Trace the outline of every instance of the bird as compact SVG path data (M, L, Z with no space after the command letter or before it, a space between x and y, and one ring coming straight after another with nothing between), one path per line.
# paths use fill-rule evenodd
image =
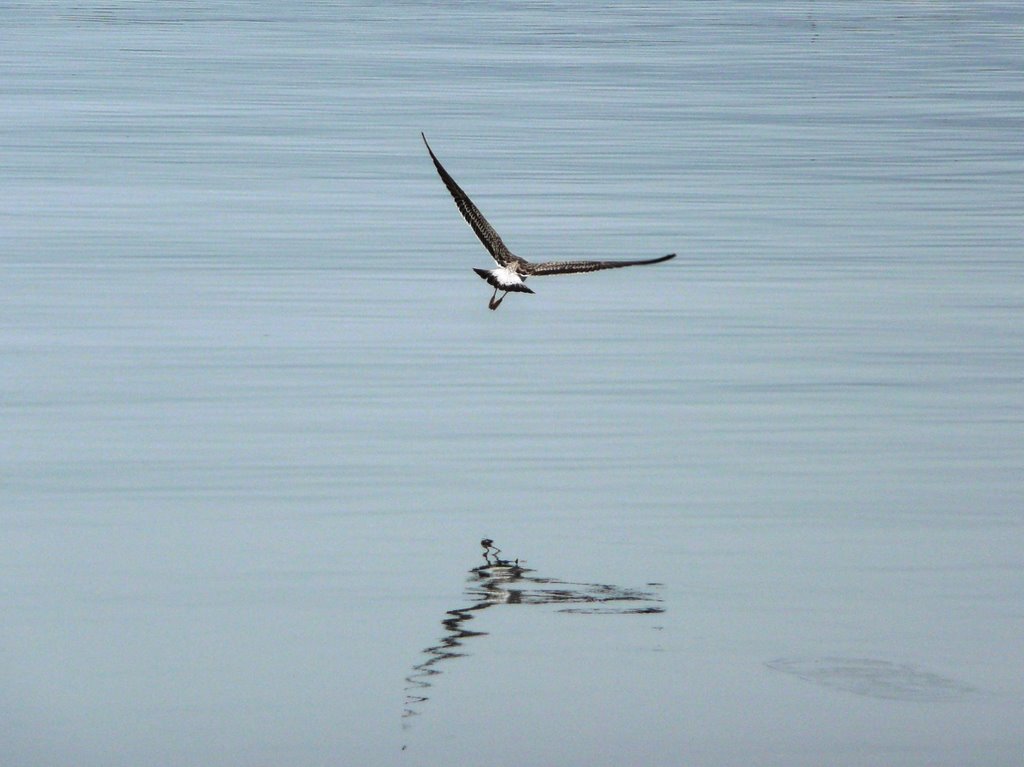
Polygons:
M496 310L510 292L534 294L533 290L526 286L525 282L528 277L564 274L573 274L665 262L675 257L675 253L655 258L640 260L613 260L597 261L591 260L532 262L513 254L469 197L445 169L432 150L423 132L421 136L438 174L452 196L459 211L498 266L491 270L476 268L472 270L495 289L489 302L489 309Z

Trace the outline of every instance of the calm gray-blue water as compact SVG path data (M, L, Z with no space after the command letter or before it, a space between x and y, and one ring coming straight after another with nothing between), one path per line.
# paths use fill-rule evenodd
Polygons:
M559 3L4 3L0 19L0 763L7 765L708 765L1019 765L1024 734L1024 10L1014 2ZM514 294L488 312L491 289L470 270L494 266L433 169L419 132L513 250L531 260L679 257L656 266L529 280L536 295ZM482 570L485 536L513 565Z

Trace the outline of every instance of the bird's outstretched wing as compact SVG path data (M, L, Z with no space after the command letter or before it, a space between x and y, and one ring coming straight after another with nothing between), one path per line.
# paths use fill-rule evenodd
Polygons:
M497 233L467 195L448 173L434 154L424 135L421 131L421 135L436 169L439 175L452 196L459 210L476 235L499 266L505 266L511 259L513 255L503 242Z
M600 261L564 261L532 263L526 265L524 273L529 276L534 276L581 273L640 265L660 263L675 258L675 253L657 258L642 260Z

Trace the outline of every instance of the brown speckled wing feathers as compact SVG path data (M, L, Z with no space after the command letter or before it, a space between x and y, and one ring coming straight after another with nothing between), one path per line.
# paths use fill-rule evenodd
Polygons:
M448 173L432 151L424 135L420 133L436 169L439 175L452 196L459 210L478 238L497 263L501 266L505 266L513 255L503 242L500 237L468 196Z
M566 274L572 274L627 267L632 266L660 263L674 258L676 254L670 254L658 258L639 260L607 261L571 261L532 263L526 265L524 273L531 276Z

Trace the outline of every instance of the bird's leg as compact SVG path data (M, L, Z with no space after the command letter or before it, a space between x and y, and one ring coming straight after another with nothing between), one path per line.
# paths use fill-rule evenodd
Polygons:
M507 295L508 291L504 291L499 299L497 296L498 289L496 288L493 296L489 303L489 308L492 310L496 310L499 306L506 295Z

